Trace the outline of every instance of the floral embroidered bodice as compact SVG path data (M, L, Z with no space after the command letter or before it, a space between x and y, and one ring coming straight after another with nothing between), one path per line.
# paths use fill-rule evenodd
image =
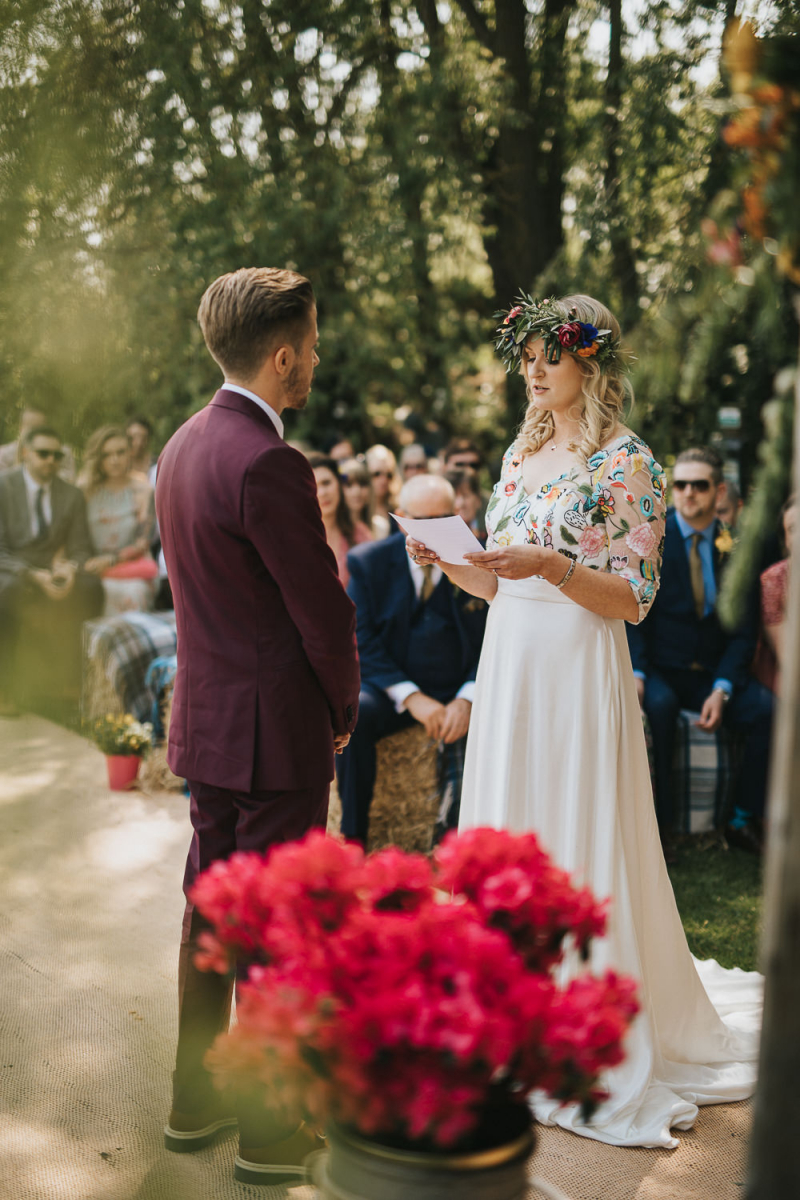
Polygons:
M636 596L641 621L653 603L658 586L663 547L666 505L664 472L644 442L626 433L592 456L584 469L577 465L529 495L522 479L523 458L513 443L504 456L501 474L487 509L487 545L533 544L551 548L591 569L610 571L625 579Z

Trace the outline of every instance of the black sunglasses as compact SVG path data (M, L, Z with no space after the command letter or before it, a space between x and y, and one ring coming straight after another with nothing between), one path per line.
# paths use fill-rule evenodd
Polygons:
M40 458L45 459L52 458L57 462L63 461L64 453L62 450L46 450L33 447L34 451Z
M675 490L681 492L688 488L691 488L700 493L706 493L710 490L711 484L709 480L674 480L672 485Z

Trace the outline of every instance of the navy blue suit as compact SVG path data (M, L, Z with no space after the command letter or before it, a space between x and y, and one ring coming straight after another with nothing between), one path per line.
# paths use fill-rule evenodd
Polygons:
M358 723L348 746L336 761L338 789L342 803L342 833L365 843L375 778L376 744L382 738L414 723L409 712L398 713L385 689L406 680L414 683L425 693L445 704L452 700L465 683L475 679L487 614L487 604L454 587L444 575L425 605L417 598L405 548L405 535L398 532L381 541L363 544L350 551L347 561L350 577L348 593L356 605L358 646L361 669L361 688Z
M739 810L758 816L763 814L773 706L772 695L752 678L750 670L757 639L757 606L752 601L740 627L730 632L723 628L714 610L699 619L696 613L685 542L672 509L667 516L660 587L648 617L638 625L626 626L633 668L646 676L644 707L650 722L653 740L657 812L660 828L669 830L673 818L671 775L677 717L681 707L699 711L717 679L727 680L734 686L731 699L724 712L724 722L742 738L742 769L737 773L734 803ZM714 548L714 574L719 585L725 557ZM716 521L714 539L723 527Z

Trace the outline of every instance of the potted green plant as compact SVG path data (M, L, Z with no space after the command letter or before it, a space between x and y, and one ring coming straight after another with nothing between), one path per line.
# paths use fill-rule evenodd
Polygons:
M116 791L127 790L132 786L137 776L142 757L149 749L152 743L152 724L139 722L129 713L125 714L106 714L95 719L90 726L90 735L99 748L106 755L109 789Z
M416 1193L438 1200L467 1194L493 1200L517 1200L527 1194L526 1164L534 1142L527 1096L536 1088L564 1101L579 1101L588 1115L599 1100L598 1075L623 1059L622 1040L638 1008L634 982L609 971L602 978L582 973L561 988L552 975L569 945L586 954L591 938L605 930L605 906L553 864L533 835L480 829L447 836L430 859L391 848L365 857L362 848L313 832L301 841L273 848L267 857L244 853L215 864L199 878L190 897L213 929L202 936L198 966L222 972L247 966L247 978L238 989L236 1028L218 1038L207 1059L222 1086L261 1092L271 1108L325 1127L330 1149L313 1170L323 1200L403 1200Z

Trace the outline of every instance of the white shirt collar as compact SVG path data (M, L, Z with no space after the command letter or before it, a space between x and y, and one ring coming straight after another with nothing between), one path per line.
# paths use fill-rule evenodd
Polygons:
M23 464L23 475L28 495L32 504L34 504L36 496L41 487L46 498L50 496L52 481L45 484L40 484L36 482L28 470L27 466Z
M224 390L232 391L242 395L248 398L257 404L271 419L280 437L284 438L284 425L280 416L266 401L252 392L238 385L226 381L222 384Z

